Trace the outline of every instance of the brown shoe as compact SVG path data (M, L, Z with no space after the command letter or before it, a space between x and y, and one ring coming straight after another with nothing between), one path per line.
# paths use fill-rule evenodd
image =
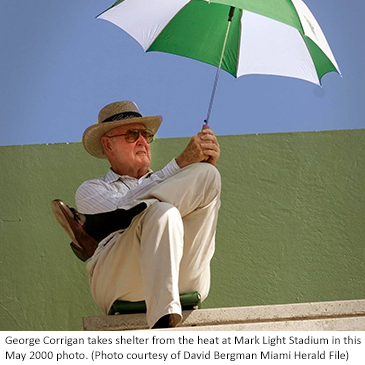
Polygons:
M71 209L61 200L57 199L57 200L52 201L51 206L54 214L56 218L59 223L64 229L72 240L71 247L76 256L81 260L85 261L93 255L99 243L87 233L84 228L82 223L81 218L77 211L71 208Z
M152 329L171 328L175 327L179 324L181 320L181 316L177 314L171 313L173 314L169 314L165 315L162 317L153 325Z

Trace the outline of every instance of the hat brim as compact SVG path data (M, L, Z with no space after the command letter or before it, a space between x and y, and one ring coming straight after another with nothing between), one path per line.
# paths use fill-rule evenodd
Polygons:
M148 129L150 129L155 135L158 130L161 124L162 120L162 116L147 116L145 117L131 118L112 122L102 123L95 124L87 128L84 133L82 138L82 142L85 149L88 153L97 158L106 159L107 157L105 153L101 142L101 138L110 130L117 127L123 125L139 123L144 125Z

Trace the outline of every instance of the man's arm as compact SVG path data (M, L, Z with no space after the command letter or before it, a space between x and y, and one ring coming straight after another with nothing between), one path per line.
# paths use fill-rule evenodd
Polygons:
M203 128L199 133L192 137L188 145L185 149L176 159L176 161L179 167L182 168L190 164L200 162L206 162L211 164L215 166L216 165L220 155L220 149L219 144L215 135L209 128Z
M98 180L99 179L87 181L80 186L76 193L76 202L78 210L85 214L95 214L114 210L120 208L127 209L135 205L137 200L146 192L151 188L175 174L181 168L193 163L202 162L210 163L216 165L220 154L220 150L218 142L215 135L210 129L206 128L201 131L196 135L192 137L188 145L181 154L162 169L152 174L151 177L145 179L141 184L136 186L129 190L126 187L124 191L118 191L104 181Z
M75 196L76 204L79 211L85 214L93 214L111 211L121 208L127 209L135 205L139 197L154 186L165 180L180 170L180 168L174 159L162 169L153 173L150 177L144 179L142 183L133 187L129 190L126 186L122 186L123 190L117 189L113 185L106 182L101 179L90 180L83 183L78 189Z

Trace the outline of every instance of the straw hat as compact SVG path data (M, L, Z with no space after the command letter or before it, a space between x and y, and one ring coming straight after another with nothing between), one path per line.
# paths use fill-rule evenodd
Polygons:
M114 128L126 124L139 123L143 124L146 128L151 130L155 135L162 121L162 116L142 116L136 104L131 101L118 101L110 104L101 109L98 116L98 122L86 129L83 135L82 140L84 147L88 153L95 157L106 159L106 156L103 147L101 143L101 139L105 133Z

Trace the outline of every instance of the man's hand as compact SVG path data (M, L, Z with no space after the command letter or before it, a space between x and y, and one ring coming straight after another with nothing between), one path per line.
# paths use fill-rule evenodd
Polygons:
M220 149L219 144L215 135L209 128L205 128L199 132L199 133L192 137L188 145L185 149L176 159L176 161L180 168L182 168L190 164L198 162L206 162L211 164L215 166L216 165L220 155Z

